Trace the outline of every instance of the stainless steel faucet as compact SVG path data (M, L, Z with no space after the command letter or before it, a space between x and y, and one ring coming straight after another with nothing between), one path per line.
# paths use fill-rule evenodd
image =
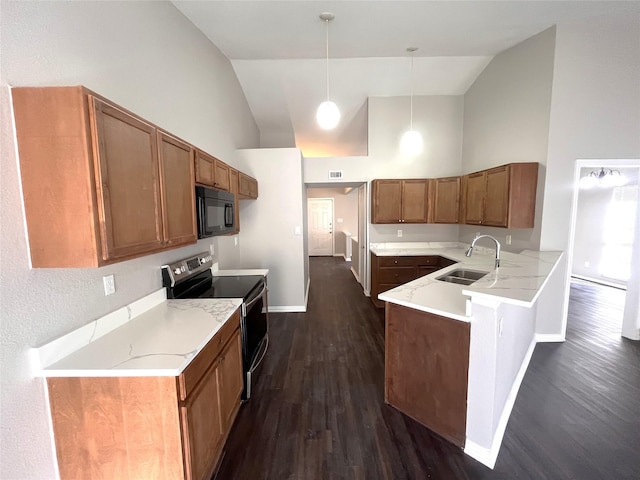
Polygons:
M484 237L490 238L494 241L496 245L495 262L495 268L498 268L500 265L500 244L498 240L494 237L490 235L477 235L472 242L470 246L467 250L465 254L468 258L472 255L474 246L478 240Z

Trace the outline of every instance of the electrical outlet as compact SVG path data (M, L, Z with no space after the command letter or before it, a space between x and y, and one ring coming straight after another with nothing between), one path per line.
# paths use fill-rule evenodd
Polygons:
M113 295L116 292L114 275L112 273L111 275L103 276L103 282L104 286L105 296Z
M402 238L403 234L403 231L400 229L398 229L397 232L397 236L398 238Z
M584 263L584 267L587 268L591 267L590 266L590 262L589 261L585 261Z
M338 218L337 221L339 223L343 223L343 219L342 218Z
M506 245L511 245L512 241L512 236L510 235L506 235L505 241Z

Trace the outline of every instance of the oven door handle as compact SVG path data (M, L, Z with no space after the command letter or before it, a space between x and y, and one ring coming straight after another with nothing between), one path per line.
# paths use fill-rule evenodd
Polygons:
M266 282L258 295L256 295L252 300L245 304L243 304L243 308L244 312L243 313L245 317L247 313L247 312L263 295L267 288Z

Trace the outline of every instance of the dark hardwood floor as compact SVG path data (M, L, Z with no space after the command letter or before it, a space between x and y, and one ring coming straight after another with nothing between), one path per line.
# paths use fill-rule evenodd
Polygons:
M624 340L619 335L624 294L597 286L577 285L572 287L567 341L560 344L538 344L514 407L495 468L491 470L383 402L384 356L384 311L375 309L349 271L349 263L330 257L314 257L310 261L311 285L307 313L270 314L270 346L250 401L243 405L230 435L217 478L250 480L355 479L640 479L640 343Z

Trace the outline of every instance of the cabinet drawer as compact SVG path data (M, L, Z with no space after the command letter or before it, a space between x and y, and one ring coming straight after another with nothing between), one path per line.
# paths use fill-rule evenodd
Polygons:
M414 266L415 262L414 257L406 256L382 256L378 258L378 265L381 267L409 266Z
M412 280L416 278L416 267L388 267L386 268L380 268L378 272L378 279L381 284L386 283L396 283L401 284Z
M417 257L412 257L415 265L419 267L422 266L436 266L438 263L438 258L440 257L434 256L415 256Z
M222 351L225 345L239 327L240 319L240 314L238 309L236 311L205 346L202 350L192 361L178 378L178 384L180 400L185 400L194 389L204 374Z

